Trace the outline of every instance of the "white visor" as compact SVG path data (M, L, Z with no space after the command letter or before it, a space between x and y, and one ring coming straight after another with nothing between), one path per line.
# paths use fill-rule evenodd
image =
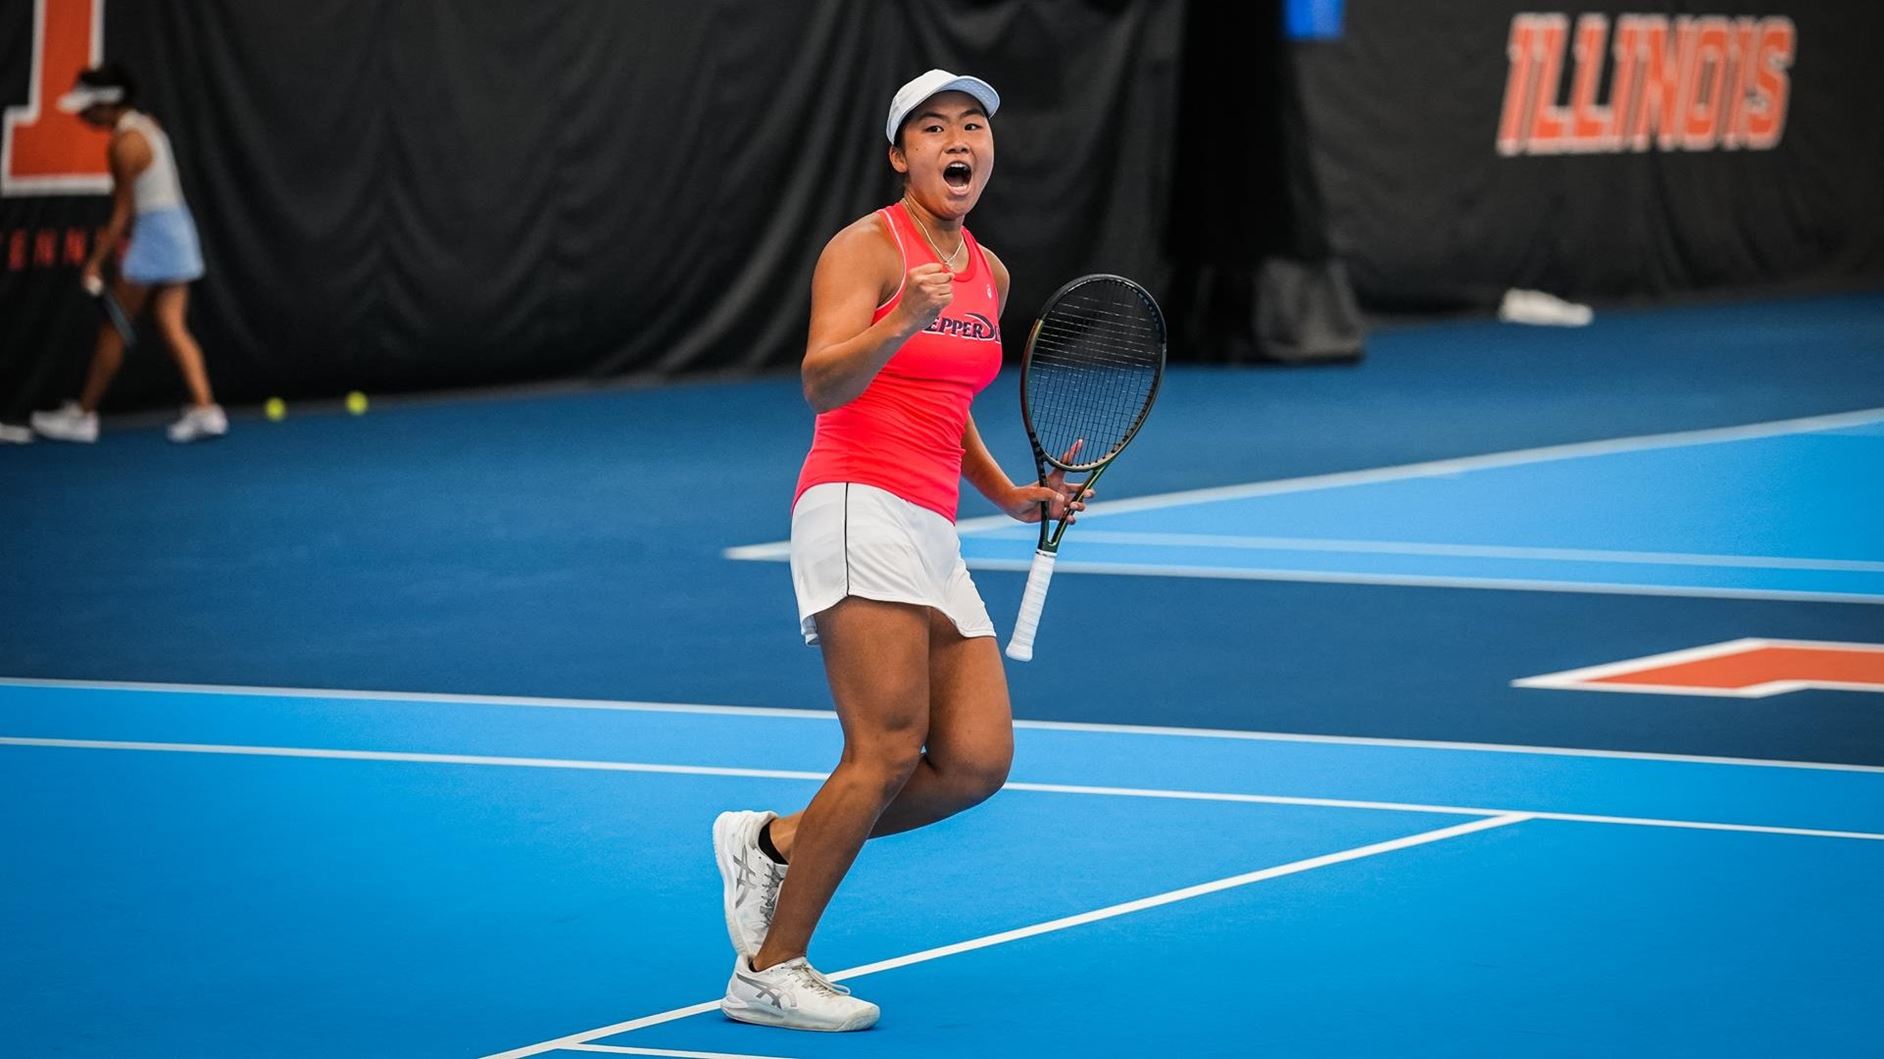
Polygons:
M57 108L61 111L69 113L79 113L92 106L116 104L122 101L125 94L123 88L118 86L96 86L80 84L65 94L57 102Z
M909 114L930 97L943 92L958 91L968 94L980 103L988 116L992 117L1000 105L1000 96L988 83L978 78L958 75L941 69L931 69L903 85L892 98L886 123L886 137L893 145L896 141L897 131Z

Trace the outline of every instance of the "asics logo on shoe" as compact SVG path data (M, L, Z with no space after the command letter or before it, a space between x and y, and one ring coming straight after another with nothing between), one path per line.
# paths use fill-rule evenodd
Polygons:
M741 972L735 971L735 977L753 989L758 996L767 1002L780 1007L787 1006L785 996L782 990L768 985Z
M738 882L743 885L754 885L762 882L761 876L753 867L753 857L748 853L742 853L737 860L735 866L738 873Z

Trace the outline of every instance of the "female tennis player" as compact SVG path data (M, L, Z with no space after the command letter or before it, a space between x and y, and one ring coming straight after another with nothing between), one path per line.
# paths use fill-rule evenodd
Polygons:
M87 124L112 131L107 156L113 179L113 206L110 219L80 276L88 292L99 295L105 289L104 266L126 236L132 237L111 292L129 319L135 320L147 305L152 309L163 341L180 370L193 402L167 430L170 441L190 442L227 433L227 418L212 396L200 347L186 325L190 283L202 276L203 266L196 228L182 193L172 148L165 132L151 117L135 109L136 85L124 67L114 63L81 72L73 89L59 100L60 109L78 114ZM78 401L67 401L59 410L33 414L33 429L49 438L79 442L96 442L99 426L96 410L123 361L126 340L110 321L101 323L86 381Z
M831 982L806 962L807 947L820 916L866 839L922 827L984 801L1005 782L1012 755L1011 709L993 625L960 554L954 521L962 477L1001 509L1025 522L1084 508L1057 476L1046 485L1012 483L983 444L969 410L973 396L993 380L1002 364L998 319L1009 288L1008 271L962 224L987 185L995 161L990 119L1001 102L993 87L978 79L930 69L895 92L885 124L890 164L905 178L904 198L845 227L825 247L814 274L809 337L802 370L805 395L818 414L812 446L801 473L792 515L791 564L803 636L820 647L844 737L841 761L800 813L728 812L716 819L713 835L729 934L738 956L721 1010L735 1020L807 1030L857 1030L875 1024L880 1010Z

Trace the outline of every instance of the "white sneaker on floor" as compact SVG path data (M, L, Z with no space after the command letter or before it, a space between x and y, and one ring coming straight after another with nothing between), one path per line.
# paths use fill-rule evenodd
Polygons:
M1536 325L1581 327L1588 325L1593 320L1593 311L1589 306L1567 301L1543 291L1512 289L1505 292L1497 314L1501 321Z
M777 815L769 812L732 811L720 814L713 826L713 841L716 863L723 881L723 908L730 941L739 957L749 958L757 953L769 929L786 869L785 865L777 864L758 847L760 830Z
M66 401L59 409L49 412L34 412L31 417L32 430L50 439L81 443L94 443L99 435L99 421L96 412L85 412L75 401Z
M177 443L186 443L209 438L221 437L228 432L228 422L223 409L218 405L185 407L181 417L166 430L170 441Z
M743 1022L782 1028L830 1032L863 1030L875 1024L881 1013L877 1005L852 997L848 989L832 982L800 957L754 972L747 957L738 957L721 1009L728 1018Z
M30 427L0 423L0 443L13 444L29 444L35 439L35 434Z

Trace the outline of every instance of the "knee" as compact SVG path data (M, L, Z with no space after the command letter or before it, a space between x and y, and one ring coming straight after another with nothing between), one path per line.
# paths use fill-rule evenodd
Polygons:
M1010 772L1012 756L1009 752L984 756L969 761L952 763L942 774L951 793L964 808L978 804L991 796L1005 784Z
M920 740L894 740L874 745L866 751L850 755L847 763L854 771L859 781L873 789L883 804L888 804L905 786L923 759Z

